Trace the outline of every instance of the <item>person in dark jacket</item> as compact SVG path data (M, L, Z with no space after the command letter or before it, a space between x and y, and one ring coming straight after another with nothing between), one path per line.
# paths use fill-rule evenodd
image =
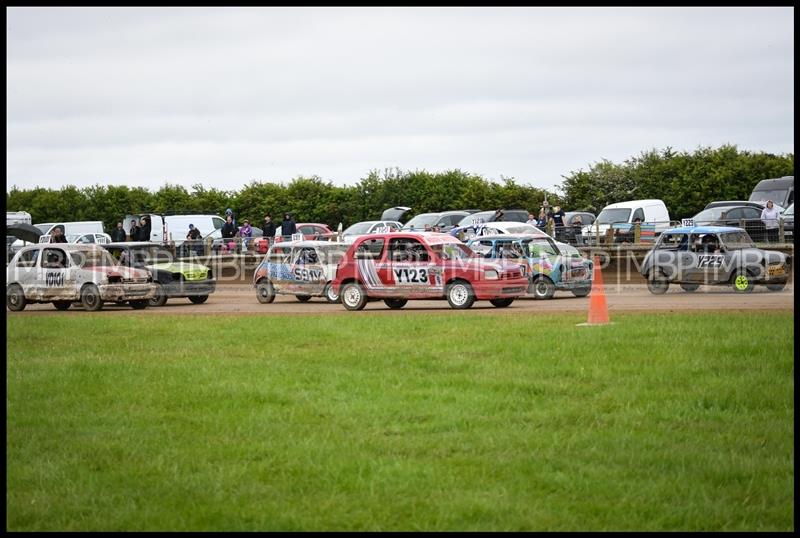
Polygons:
M129 237L129 241L133 242L138 240L138 227L136 219L131 219L130 226Z
M126 239L126 234L124 230L122 221L118 221L115 228L112 231L110 235L113 242L124 242Z
M151 235L151 223L148 217L143 216L140 221L141 223L138 229L137 234L137 241L150 241Z
M291 236L297 232L296 222L295 222L290 213L286 213L281 224L281 229L283 238L287 241L291 240Z
M275 235L276 231L276 227L275 223L271 219L270 214L266 214L263 221L263 227L262 225L263 233L264 237L270 238L270 241Z
M233 218L230 214L226 216L226 222L221 229L221 233L223 238L232 238L236 236L237 230L233 222Z
M57 226L51 231L51 238L50 243L66 243L68 242L63 232L63 227Z

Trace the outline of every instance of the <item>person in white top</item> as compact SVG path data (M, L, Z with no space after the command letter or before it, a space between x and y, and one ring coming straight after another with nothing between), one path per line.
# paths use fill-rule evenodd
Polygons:
M769 242L778 242L778 219L780 215L779 211L774 206L772 201L768 200L765 208L763 209L760 217L766 228L766 240Z

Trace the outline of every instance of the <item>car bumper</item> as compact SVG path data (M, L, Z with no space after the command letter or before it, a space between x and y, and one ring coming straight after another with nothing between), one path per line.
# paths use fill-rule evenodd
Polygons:
M209 295L215 292L216 284L216 280L210 279L212 280L194 281L187 281L175 282L165 286L165 292L168 297L179 297L196 296Z
M104 301L113 301L115 302L133 300L144 300L152 298L155 294L155 285L151 283L145 284L114 284L100 285L99 288L101 299Z
M524 296L527 292L528 284L527 278L523 277L514 279L474 282L472 284L475 294L477 300L487 300L497 298L512 298Z

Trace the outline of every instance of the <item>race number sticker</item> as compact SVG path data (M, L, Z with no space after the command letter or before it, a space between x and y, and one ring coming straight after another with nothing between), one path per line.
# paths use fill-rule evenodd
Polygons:
M681 225L685 227L689 227L694 226L694 222L692 218L687 218L689 219L681 219Z
M699 255L698 258L698 268L718 268L722 267L724 256L720 255Z
M294 281L295 280L306 282L314 282L319 281L324 279L324 274L322 270L317 268L305 268L295 267L293 270Z
M414 268L395 268L393 271L395 282L399 284L429 284L427 269L421 268L420 269Z
M64 285L64 272L57 272L47 271L45 277L46 287L59 287Z

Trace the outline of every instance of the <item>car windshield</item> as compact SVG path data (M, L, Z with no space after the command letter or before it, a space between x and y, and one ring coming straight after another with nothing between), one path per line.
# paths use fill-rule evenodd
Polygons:
M623 222L628 222L629 217L631 212L631 208L605 208L600 212L595 221L598 224L609 224Z
M556 248L545 238L535 238L531 239L525 240L522 242L529 257L539 257L544 254L553 255L558 255Z
M133 257L133 263L136 265L144 265L158 263L169 263L173 261L173 256L168 250L156 248L141 248L137 249L129 249L129 255Z
M728 249L732 249L755 248L755 245L747 232L742 230L743 231L728 232L719 235L723 244Z
M466 226L470 226L474 224L479 224L485 222L489 222L493 215L494 215L495 211L482 211L466 216L458 222L458 226L461 227Z
M783 215L786 216L793 216L793 212L794 204L792 203L791 205L784 210Z
M370 228L377 221L366 221L353 224L342 232L342 235L357 235L369 233L368 232Z
M563 256L570 258L578 258L583 259L583 257L579 251L574 247L570 245L564 244L559 244L559 249Z
M695 224L700 223L707 222L711 222L719 220L723 217L723 214L733 209L729 206L720 206L703 210L694 216L693 220Z
M519 224L521 225L510 226L506 228L507 233L512 234L530 234L543 233L537 228L531 225L523 224Z
M470 248L463 244L457 243L443 243L439 244L431 245L432 250L443 260L467 260L476 256L475 254Z
M770 190L756 191L751 194L749 201L765 202L768 200L772 200L775 205L782 205L787 194L787 189L778 189L776 190Z
M403 230L425 228L434 226L438 221L439 213L424 213L414 217L403 226Z
M92 249L90 250L71 251L70 254L74 264L81 268L92 267L106 267L116 265L116 262L108 251L101 249Z

